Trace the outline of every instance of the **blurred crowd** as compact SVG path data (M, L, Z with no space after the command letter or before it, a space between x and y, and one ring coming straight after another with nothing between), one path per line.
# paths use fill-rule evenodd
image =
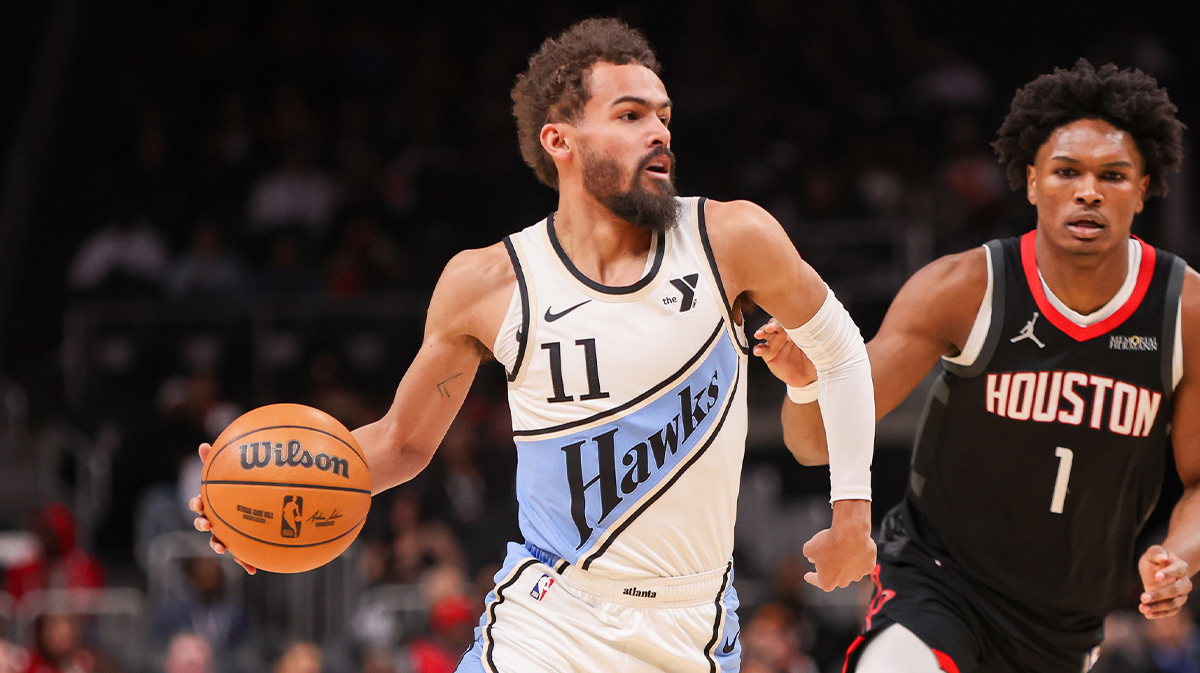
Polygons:
M16 600L44 587L100 588L115 571L124 583L139 583L154 539L191 526L184 504L199 480L195 450L246 408L276 401L304 402L327 410L352 428L380 417L419 338L422 309L405 308L403 297L428 294L447 258L463 248L487 245L547 215L556 200L520 161L507 90L540 40L582 16L617 13L646 30L659 55L675 110L673 132L681 193L756 200L779 218L804 254L808 232L887 217L931 232L930 254L955 251L1032 226L1032 210L1009 186L988 145L1017 85L1079 56L1141 68L1160 78L1186 113L1190 93L1168 44L1137 22L1123 22L1063 51L992 49L1002 37L980 33L966 42L953 24L908 0L819 3L692 1L684 9L630 2L615 9L578 2L537 2L522 10L494 7L468 19L440 9L291 1L198 8L171 4L92 2L60 135L64 159L51 172L54 196L40 218L64 254L25 271L21 296L31 325L61 334L64 310L134 299L152 311L193 313L292 301L346 302L381 297L409 316L407 341L377 334L343 344L298 348L283 330L258 343L239 341L240 322L210 341L181 327L182 355L168 364L147 354L159 335L97 340L92 363L104 371L74 403L47 394L33 403L59 411L87 431L113 424L123 437L113 471L113 504L97 538L79 542L69 508L49 506L30 524L38 553L6 569L4 590ZM69 611L45 610L25 642L0 641L0 673L80 673L142 669L178 673L362 671L366 673L436 673L453 670L472 633L507 541L516 540L515 457L498 365L490 365L423 476L376 498L354 559L365 587L413 587L419 626L398 633L391 613L362 610L350 620L351 643L289 642L229 593L228 566L201 556L182 564L187 591L149 607L144 642L154 661L132 664L103 651L93 622ZM774 565L746 564L738 576L758 586L741 610L745 673L802 673L840 670L841 653L854 635L870 587L852 589L850 617L829 618L803 583L803 562L793 555ZM1123 613L1110 620L1103 673L1200 671L1200 645L1192 615L1158 622ZM2 365L25 375L60 356L57 342L32 329L12 339ZM1156 243L1179 211L1152 203L1135 230ZM295 374L263 383L262 361L288 361ZM836 278L839 260L811 259L822 273ZM378 351L401 343L401 357L381 360Z

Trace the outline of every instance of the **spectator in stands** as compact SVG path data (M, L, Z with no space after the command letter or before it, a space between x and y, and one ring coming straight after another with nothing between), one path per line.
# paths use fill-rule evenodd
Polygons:
M24 673L98 673L102 670L98 665L97 657L83 648L80 618L72 614L42 614L34 620L34 647Z
M250 194L248 206L248 231L253 235L266 234L297 223L316 239L327 233L338 201L339 191L334 178L316 166L307 148L302 145L295 145L288 150L278 171L259 179Z
M185 567L188 584L186 597L158 606L155 610L151 625L152 636L156 642L164 644L183 633L194 633L200 636L218 653L226 653L235 650L251 637L253 627L243 607L226 594L226 580L220 557L203 556L185 560Z
M1200 636L1189 607L1185 605L1177 615L1159 620L1145 620L1141 615L1130 612L1113 613L1105 622L1105 642L1093 673L1200 673Z
M430 611L430 637L413 639L408 648L409 670L413 673L453 673L463 653L471 644L474 638L475 617L479 608L463 596L445 597L436 603Z
M464 566L463 553L457 539L449 528L441 521L427 519L423 515L420 495L413 489L399 490L394 498L390 512L390 521L394 537L391 547L393 564L391 580L400 583L411 583L419 581L426 572L447 566L462 570Z
M313 294L320 292L322 288L320 277L308 262L307 255L307 238L302 231L295 228L287 228L274 233L270 238L266 264L262 266L258 278L259 288L268 295Z
M330 293L337 297L353 297L364 293L391 290L398 286L404 271L400 258L400 251L394 240L384 231L378 220L370 214L362 213L349 219L345 231L328 264L326 274L326 286Z
M167 289L174 298L191 296L224 297L234 297L244 286L244 269L240 259L225 248L221 228L210 219L201 219L193 230L190 246L174 263L167 279Z
M799 649L799 638L796 632L792 611L778 604L768 604L759 608L739 634L742 642L742 673L818 673L815 663Z
M321 673L324 657L322 651L314 643L301 641L293 643L287 648L276 662L273 669L274 673Z
M145 219L126 222L113 222L97 230L82 243L69 268L68 283L71 290L81 294L116 295L139 294L158 294L167 267L169 255L165 241L158 231Z
M22 673L27 668L29 656L25 650L12 643L0 638L0 673Z
M1158 620L1151 620L1145 625L1149 646L1149 655L1153 665L1149 670L1155 673L1200 673L1200 632L1195 625L1191 609L1186 604L1181 611L1172 617Z
M32 528L41 545L36 556L26 563L10 567L5 578L5 590L18 601L30 591L51 588L83 589L98 588L104 586L104 569L97 560L78 546L75 517L70 509L62 503L53 503L40 512Z
M172 638L165 654L162 666L163 673L213 673L213 651L208 641L202 636L195 633L181 632Z

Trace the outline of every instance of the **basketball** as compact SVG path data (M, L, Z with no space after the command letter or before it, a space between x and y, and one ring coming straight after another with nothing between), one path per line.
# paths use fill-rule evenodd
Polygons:
M273 404L249 411L230 424L213 444L202 473L201 499L213 533L235 557L261 569L279 573L304 572L326 564L347 549L361 529L371 503L371 481L363 453L355 439L341 423L321 410L299 404Z

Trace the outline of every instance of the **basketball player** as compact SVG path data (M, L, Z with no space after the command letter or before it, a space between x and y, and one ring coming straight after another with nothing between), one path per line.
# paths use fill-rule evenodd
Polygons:
M828 384L820 390L831 461L833 523L803 547L816 569L807 579L827 590L858 580L875 566L875 547L870 535L869 481L874 425L870 370L860 332L820 278L799 256L776 220L752 203L675 197L670 125L673 107L659 76L657 59L641 35L617 20L585 20L542 45L512 91L522 154L542 182L560 192L557 212L489 248L462 252L449 262L432 296L423 346L398 387L393 406L383 419L354 431L367 456L376 492L409 480L426 466L462 403L481 360L488 352L506 367L518 459L517 491L524 544L512 544L460 671L598 671L711 673L738 670L740 650L731 559L736 504L746 431L745 381L749 346L742 331L739 302L756 301L789 327Z
M1135 540L1158 498L1169 437L1186 490L1172 517L1167 538L1136 561L1143 585L1140 608L1148 619L1173 615L1186 600L1200 556L1200 277L1180 259L1130 236L1131 223L1148 196L1165 193L1165 173L1180 164L1182 127L1164 89L1140 71L1093 67L1083 59L1072 68L1040 77L1018 92L994 145L1015 189L1023 185L1038 214L1035 232L936 260L905 283L869 346L879 416L899 404L936 363L941 366L918 433L907 495L885 518L880 535L880 568L863 635L850 649L847 669L862 673L958 671L1076 673L1092 665L1106 615L1127 597L1133 575ZM823 463L818 405L797 388L789 388L799 403L784 402L785 441L803 463ZM814 377L803 356L773 324L760 331L756 350L789 385L801 387Z

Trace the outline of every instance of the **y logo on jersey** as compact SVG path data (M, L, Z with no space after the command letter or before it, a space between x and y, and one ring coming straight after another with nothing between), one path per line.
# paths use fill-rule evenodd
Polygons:
M531 597L538 601L543 600L550 587L553 585L555 580L547 574L543 574L535 584L530 593Z
M1034 334L1034 325L1040 314L1035 311L1032 317L1020 331L1018 335L1010 339L1011 344L1023 340L1028 339L1034 342L1040 349L1045 348L1045 344L1038 339Z
M695 292L698 282L698 274L693 273L682 277L670 280L670 282L682 295L682 299L673 296L663 297L664 306L678 303L680 307L679 312L685 312L695 307L696 303Z

